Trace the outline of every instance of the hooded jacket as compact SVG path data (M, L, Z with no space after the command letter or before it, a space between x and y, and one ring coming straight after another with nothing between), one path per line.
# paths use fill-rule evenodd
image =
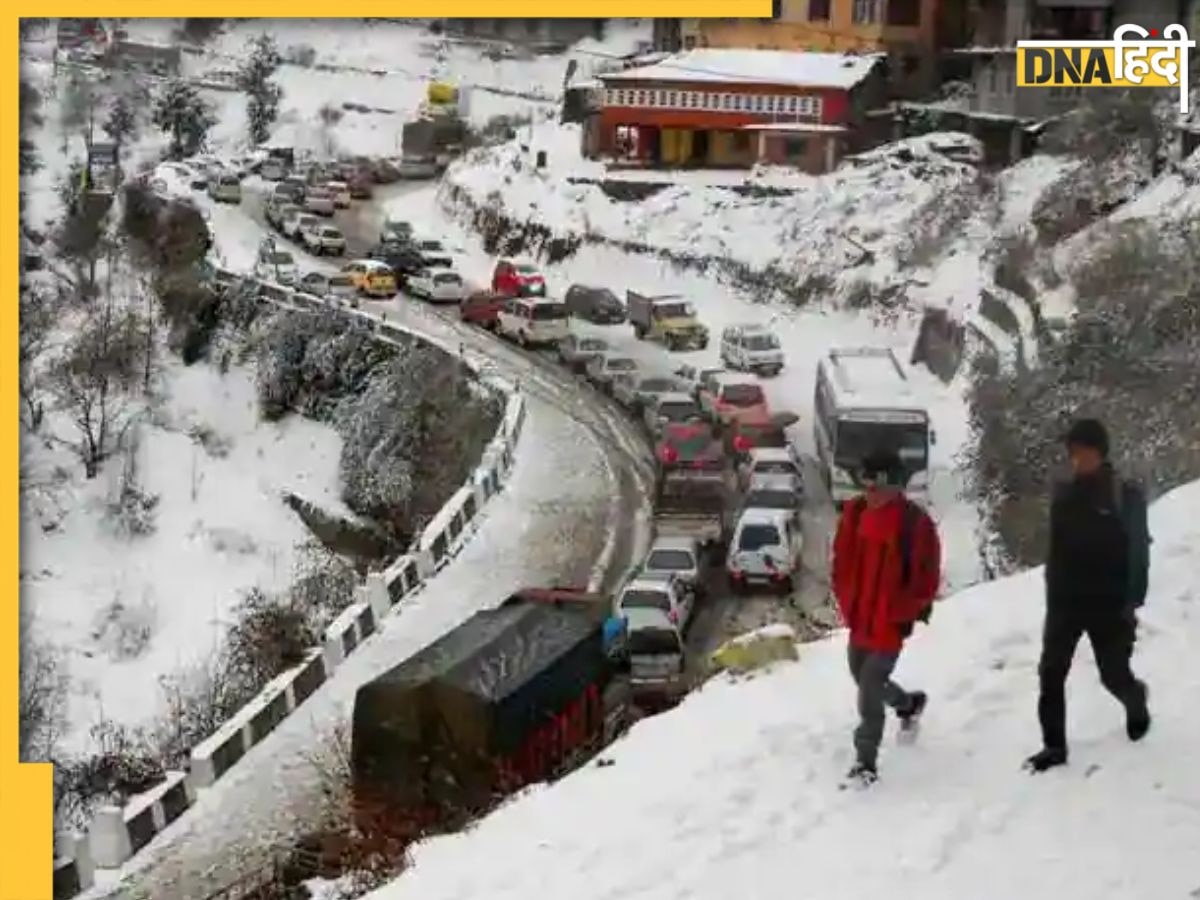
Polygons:
M856 500L846 502L839 520L833 546L832 585L843 620L849 628L851 644L864 649L882 652L897 652L914 623L924 615L936 596L940 581L941 548L936 528L927 513L920 509L915 518L911 539L908 580L905 584L900 546L906 500L902 496L877 508L863 507L860 511Z

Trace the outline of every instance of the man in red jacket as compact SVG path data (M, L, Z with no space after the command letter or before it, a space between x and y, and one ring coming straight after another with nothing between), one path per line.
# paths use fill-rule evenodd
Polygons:
M897 453L888 450L871 453L863 462L860 475L865 494L844 503L833 545L832 584L842 617L849 630L848 661L858 688L859 724L853 735L857 758L849 778L869 785L877 779L877 756L885 725L885 706L890 706L900 719L902 729L914 726L928 699L922 691L907 692L890 679L904 642L917 620L927 621L940 583L940 544L936 528L928 514L903 494L908 475Z

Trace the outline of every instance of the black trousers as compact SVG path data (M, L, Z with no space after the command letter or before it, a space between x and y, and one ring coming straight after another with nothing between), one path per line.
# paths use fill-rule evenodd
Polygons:
M1136 630L1136 620L1132 615L1118 612L1083 615L1071 612L1049 611L1045 621L1042 652L1039 668L1040 690L1038 713L1045 747L1067 749L1065 722L1066 716L1065 685L1079 640L1086 634L1092 647L1102 685L1124 706L1128 716L1143 715L1146 708L1146 687L1131 671L1131 660Z

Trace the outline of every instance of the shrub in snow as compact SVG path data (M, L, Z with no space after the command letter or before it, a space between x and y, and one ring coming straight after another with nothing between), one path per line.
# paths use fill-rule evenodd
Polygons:
M255 144L263 143L269 137L271 127L277 118L282 94L281 88L272 80L282 60L273 39L269 35L261 34L247 42L248 57L238 69L238 87L247 94L247 116L250 141Z
M302 662L306 651L318 643L318 636L312 628L304 610L289 597L273 597L253 588L244 597L235 614L238 619L227 635L226 650L230 671L236 679L260 687L285 670Z
M163 780L166 770L160 755L145 732L106 720L91 728L91 741L98 749L88 757L54 760L56 820L61 825L85 826L95 808L110 802L119 806L131 797L147 790Z
M124 198L122 226L126 234L133 239L133 248L142 259L161 272L175 273L203 262L212 242L206 221L198 208L191 201L160 198L143 183L134 180L123 189Z
M1038 369L1001 372L986 367L974 381L969 401L977 439L970 455L972 482L998 540L994 568L1042 562L1050 482L1062 459L1061 436L1071 418L1093 414L1109 425L1118 467L1145 482L1153 495L1200 476L1200 366L1200 225L1190 221L1173 230L1157 229L1144 222L1129 222L1113 229L1071 275L1082 306L1063 337L1040 351Z
M139 537L151 534L155 531L155 516L159 499L158 495L150 494L133 484L127 484L122 486L117 495L109 504L106 511L109 520L121 535L127 537Z
M198 45L206 43L216 36L223 28L224 19L216 18L184 18L180 33L183 40L189 43Z
M19 693L18 722L19 758L23 761L48 761L54 756L57 739L65 724L68 682L59 651L54 647L38 639L31 630L26 604L19 604Z
M312 46L304 44L287 46L281 55L283 61L289 64L307 68L313 66L316 60L316 51Z
M111 603L99 612L91 635L92 639L114 660L121 661L135 659L141 656L150 643L157 625L157 607L148 595L140 604L128 605L118 592Z
M231 448L231 441L226 437L220 434L210 426L203 424L196 424L188 429L188 434L197 444L201 446L210 457L219 459L227 457Z

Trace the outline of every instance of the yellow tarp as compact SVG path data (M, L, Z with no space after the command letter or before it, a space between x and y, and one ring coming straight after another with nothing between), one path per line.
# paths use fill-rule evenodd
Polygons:
M710 656L711 666L717 671L725 670L738 673L756 670L777 661L798 659L795 634L790 629L770 628L735 638L727 642Z
M427 99L430 104L439 105L447 105L456 103L458 99L458 89L453 85L443 82L431 82L428 87L427 92Z

